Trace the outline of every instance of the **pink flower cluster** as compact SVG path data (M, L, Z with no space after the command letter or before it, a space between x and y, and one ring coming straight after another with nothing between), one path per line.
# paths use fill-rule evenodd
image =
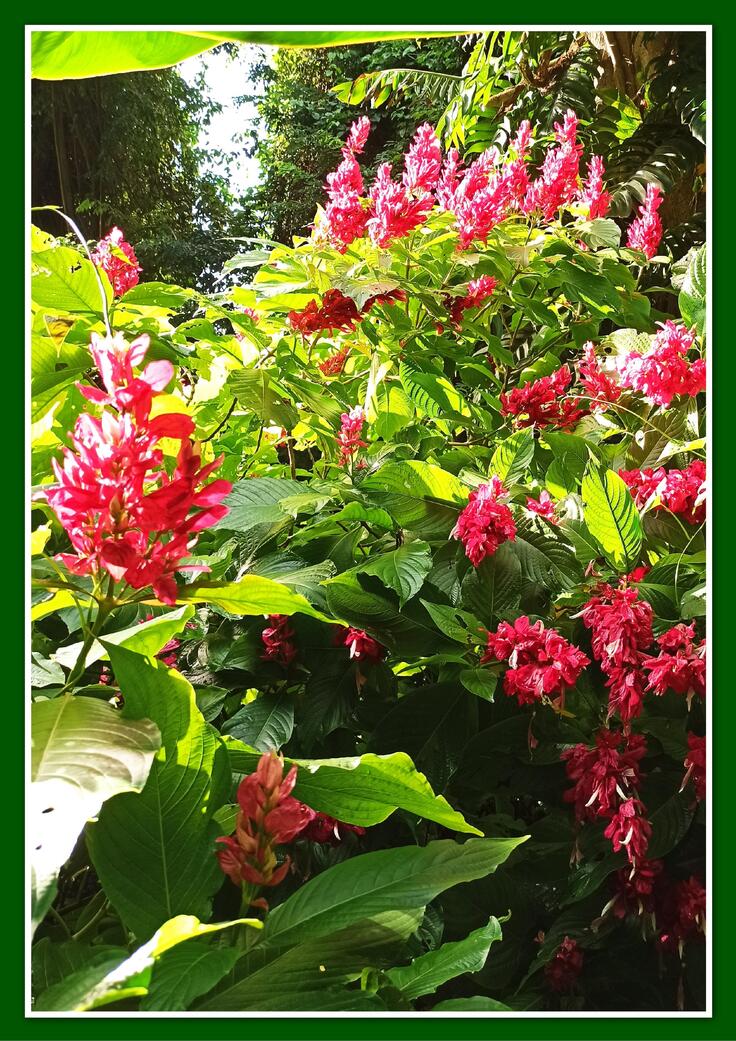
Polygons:
M587 342L584 346L584 354L577 367L579 383L591 399L588 403L590 410L595 412L605 410L608 404L616 402L621 394L621 388L616 377L605 370L601 365L592 342Z
M663 196L659 187L651 183L647 187L644 203L639 208L639 216L633 220L628 230L627 243L628 247L643 252L649 261L655 256L662 237L662 227L661 220L657 212L663 200Z
M463 509L450 536L463 542L466 555L474 567L478 567L486 557L494 554L503 542L515 539L516 527L510 508L499 499L507 493L502 481L494 475L489 483L481 485L470 493L467 506Z
M518 427L536 425L540 427L551 426L564 428L574 425L588 410L581 398L564 397L572 380L572 373L567 365L563 365L553 373L522 385L500 395L501 407L501 414L505 416L513 416Z
M656 641L660 648L659 655L643 660L643 667L648 675L647 690L660 696L670 690L686 697L689 705L693 695L704 699L706 682L705 641L696 644L694 623L688 626L680 623L661 635Z
M265 660L274 661L287 668L297 655L297 648L292 641L295 634L290 625L289 617L285 615L270 615L269 624L263 631L261 635L264 651L261 657Z
M364 191L363 178L355 156L363 152L370 129L370 122L367 117L361 117L352 126L342 151L343 159L336 171L328 175L326 189L328 199L323 220L317 226L317 240L323 238L336 248L342 254L351 243L365 232L368 216L361 199Z
M141 269L133 248L129 243L125 241L123 231L117 227L113 227L108 235L99 240L96 250L91 255L93 263L106 274L112 286L114 295L119 297L138 284Z
M549 494L546 490L542 490L538 500L527 496L526 508L531 512L542 517L552 524L558 524L558 519L555 510L555 506L554 502Z
M314 811L291 796L297 778L297 767L293 766L287 775L283 776L283 759L274 752L267 752L261 756L256 771L243 779L239 786L237 796L239 807L234 836L217 838L222 847L217 854L220 866L237 887L246 884L271 887L280 883L288 872L290 861L288 855L282 864L278 865L274 847L290 842L314 819Z
M574 803L576 818L580 821L602 817L609 820L603 835L611 840L614 852L625 850L631 865L636 866L644 859L651 834L651 825L645 815L646 809L635 793L641 779L640 762L646 752L645 739L640 735L634 735L603 729L597 733L594 748L579 744L561 753L569 779L576 783L564 794L565 801Z
M516 696L519 705L531 704L545 697L562 697L567 689L575 685L581 673L589 663L587 656L553 629L545 628L541 620L532 624L527 616L522 616L513 623L501 622L495 633L488 633L487 649L481 660L482 664L494 661L507 661L510 666L504 674L504 691L507 696Z
M544 968L545 979L549 986L557 993L567 993L573 990L582 970L584 961L583 952L576 941L566 936Z
M467 293L463 296L454 296L446 295L444 301L450 312L451 321L456 327L460 326L464 312L469 309L477 307L492 294L498 283L494 276L483 275L478 278L469 282Z
M662 324L649 349L643 354L630 352L619 365L619 372L623 385L642 394L650 403L668 408L674 397L680 395L694 397L706 388L706 362L701 358L691 362L686 355L695 343L695 335L683 325L669 320Z
M341 428L335 440L340 451L340 464L344 466L353 458L360 448L368 447L368 443L361 438L365 419L362 407L356 406L350 412L341 414Z
M199 448L189 439L195 425L190 417L179 413L150 416L154 395L161 392L173 378L174 370L168 361L151 362L138 377L133 370L143 362L150 340L145 334L129 345L121 334L105 340L93 334L91 348L104 387L78 385L84 397L105 407L100 418L82 412L74 426L73 449L65 448L63 465L52 462L58 484L47 491L47 499L68 534L75 552L58 557L73 573L98 576L102 571L138 590L150 585L158 599L167 604L176 603L177 587L174 578L175 571L206 571L205 567L181 564L196 544L198 533L223 517L228 509L220 503L232 488L226 480L206 481L222 462L221 457L202 467ZM173 474L166 472L159 442L164 438L179 440L181 445Z
M523 202L523 209L525 213L540 212L545 220L551 220L562 206L571 203L578 193L579 166L583 148L577 141L578 120L573 110L567 110L562 124L555 124L555 132L557 147L550 147L547 151L538 178L530 185Z
M620 470L619 474L631 490L635 502L638 508L642 508L655 497L660 501L653 509L665 509L680 516L690 524L700 524L704 522L706 513L705 492L706 466L702 460L693 460L684 470L673 469L667 470L663 468L626 471Z
M589 159L587 177L579 197L579 201L587 210L588 220L605 217L609 210L611 199L610 194L605 191L603 178L605 173L603 161L600 156L594 155Z
M637 591L631 587L615 588L605 584L586 604L582 613L582 621L592 632L592 644L593 654L608 678L606 684L609 688L609 718L616 710L625 724L640 714L644 695L644 675L642 668L646 650L652 642L652 608L646 601L640 600Z
M335 634L335 645L348 647L350 658L356 661L374 664L381 662L386 656L386 649L377 641L362 630L352 627L346 629L340 628Z
M688 752L684 761L686 772L682 783L681 790L691 781L694 787L697 801L704 801L706 793L706 738L692 733L687 733Z

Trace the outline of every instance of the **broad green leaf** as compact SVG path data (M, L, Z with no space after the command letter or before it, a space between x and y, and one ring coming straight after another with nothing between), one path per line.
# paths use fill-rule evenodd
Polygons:
M507 618L519 608L522 584L522 568L521 563L512 543L505 543L492 555L484 559L478 568L470 569L463 580L461 588L462 606L475 614L488 629L500 620Z
M466 689L489 702L493 701L498 679L497 675L486 668L480 667L472 669L465 669L460 672L460 681Z
M346 822L368 827L383 821L397 809L405 810L459 832L481 834L450 806L443 796L435 795L425 776L417 770L410 757L402 751L387 755L366 754L349 758L316 760L286 759L286 768L294 764L299 767L294 795L316 810ZM255 771L260 755L253 750L228 741L227 745L233 771L244 775Z
M530 427L515 432L501 442L494 453L491 465L491 473L498 476L506 485L511 485L520 479L525 473L534 456L534 430Z
M292 480L265 477L242 480L236 483L224 501L229 511L217 524L216 528L237 532L243 544L243 551L246 556L251 556L263 545L277 535L292 523L292 518L280 505L283 499L304 492L304 484Z
M142 1012L154 1011L165 1012L186 1010L195 999L209 992L232 968L240 953L236 947L214 947L202 942L190 941L165 952L154 964L146 996L142 999L140 1007Z
M69 857L86 822L97 816L104 802L119 793L131 793L128 798L135 799L144 786L161 739L157 726L149 718L125 719L105 701L67 695L54 700L34 702L31 711L32 745L29 831L31 853L33 917L34 929L46 913L55 893L58 870Z
M102 300L94 266L88 259L70 247L58 246L32 255L34 268L31 286L32 300L35 305L52 314L79 314L95 317L102 317ZM105 277L103 283L108 305L112 298L112 291L109 283Z
M469 418L471 414L467 402L446 377L427 370L422 369L415 364L408 361L402 361L399 370L400 380L405 391L417 407L429 416L439 419L447 417L460 419Z
M39 652L32 652L31 657L31 686L34 688L42 688L56 685L63 686L65 679L65 675L62 669L56 661L44 658Z
M581 492L584 502L584 518L588 529L616 568L628 569L634 566L638 558L642 541L642 530L639 514L628 487L619 475L613 471L594 466L590 466L583 478Z
M683 319L688 326L694 325L699 335L703 335L705 329L707 298L706 264L707 258L705 244L692 256L683 282L678 301Z
M152 974L171 951L187 949L186 941L236 926L260 929L263 923L253 919L239 919L205 925L192 915L179 915L165 922L152 938L128 957L118 949L109 949L105 955L90 961L81 968L48 988L39 998L35 1006L38 1011L90 1011L127 998L145 996L152 981ZM191 993L190 1001L203 991L197 988L205 971L215 983L220 977L213 977L211 962L208 969L200 968L200 975L189 980L181 979L175 987L168 968L163 974L164 983L168 978L167 992L175 1000L182 1000ZM191 959L185 959L178 964L191 963ZM228 959L220 959L219 968Z
M115 633L105 634L104 641L118 646L122 646L145 656L153 657L172 639L184 630L186 624L194 614L193 606L187 605L181 608L140 623ZM73 668L83 647L81 642L59 649L54 655L54 660L66 668ZM99 660L106 660L108 656L104 646L98 641L94 641L85 659L85 668Z
M511 546L520 563L522 575L527 581L538 583L550 589L571 590L581 578L582 567L560 528L537 518L525 517L517 522L516 536Z
M354 570L360 573L376 576L397 593L400 607L421 589L425 578L432 566L432 557L428 544L418 539L387 553L376 555L359 564Z
M425 905L446 889L460 883L483 877L496 869L525 838L471 839L462 844L447 840L432 842L424 847L406 847L382 850L355 857L336 865L312 879L270 913L263 935L263 942L272 947L318 938L367 917L394 909L410 909Z
M31 620L34 621L41 619L47 615L66 608L74 606L75 602L73 594L67 590L60 590L50 595L49 598L36 603L31 609ZM87 602L83 600L80 601L81 606L87 606Z
M32 77L43 79L77 79L127 72L166 68L213 48L224 42L249 43L287 47L326 47L395 39L414 39L418 36L450 36L460 30L435 32L315 31L248 31L236 32L102 31L83 30L62 32L36 31L32 33Z
M222 732L262 752L279 749L290 740L294 724L294 703L291 695L283 690L276 693L265 694L238 710L222 728Z
M279 614L289 615L300 613L331 623L340 622L339 618L330 618L314 608L303 596L294 592L287 586L267 578L249 574L233 583L198 583L180 588L177 598L178 603L211 603L233 615L244 616Z
M231 373L228 382L233 394L242 406L252 412L265 424L274 422L289 430L295 426L298 420L298 413L291 404L280 397L267 371L263 369L240 369Z
M445 943L438 948L417 958L409 965L391 969L387 974L390 981L406 999L412 1001L426 994L432 993L449 980L466 973L476 973L484 967L491 945L501 938L501 929L498 920L492 917L487 925L472 932L463 940Z
M202 719L191 685L177 672L123 648L105 644L112 668L124 697L123 715L133 717L146 715L153 719L161 732L162 746L141 795L123 795L106 805L97 822L86 829L91 858L105 892L127 926L137 937L147 937L173 916L188 913L205 919L210 913L210 901L222 878L214 853L212 814L226 798L229 785L229 769L219 733Z
M417 460L386 464L377 472L368 476L361 484L361 491L389 513L399 525L425 537L438 536L445 537L456 522L460 511L467 504L468 490L456 477L437 466Z
M444 635L461 644L467 644L470 639L478 640L481 629L481 623L472 615L459 609L444 605L431 603L425 600L420 600L436 625Z
M513 1011L511 1007L491 998L480 995L476 995L471 997L450 999L440 1002L432 1008L431 1012L474 1012Z

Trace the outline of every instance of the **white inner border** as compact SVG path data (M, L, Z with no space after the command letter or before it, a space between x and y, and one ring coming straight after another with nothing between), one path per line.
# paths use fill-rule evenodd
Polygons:
M25 26L26 67L25 72L25 206L28 224L31 219L31 32L36 31L200 31L205 32L253 30L302 31L342 30L347 31L411 31L450 30L461 34L486 31L577 31L598 30L651 31L700 31L706 34L707 146L706 169L713 169L712 107L712 25L615 24L538 24L474 25L469 29L466 23L462 25L255 25L64 25L34 24ZM25 953L26 975L25 1016L32 1018L127 1018L142 1020L153 1018L191 1018L214 1019L247 1018L347 1018L375 1019L388 1018L583 1019L610 1018L611 1012L430 1012L234 1012L212 1013L192 1011L174 1012L36 1012L31 1009L31 908L30 887L27 883L25 893L26 948ZM712 621L712 525L707 525L706 605L707 675L706 685L707 769L706 830L706 915L708 931L706 939L706 1010L681 1012L615 1011L616 1019L712 1019L712 789L712 692L711 659ZM29 440L25 460L26 508L25 541L26 576L25 591L25 692L30 692L30 654L31 640L30 605L31 566L30 537L30 493L31 481ZM30 428L30 341L31 337L30 240L28 235L25 250L26 278L25 422L26 436ZM712 191L706 192L707 307L706 335L709 345L712 339ZM707 517L712 517L712 464L711 459L712 417L710 404L706 411L707 458ZM25 785L30 784L30 701L26 700L25 733ZM712 365L707 365L707 395L709 404L712 396ZM26 877L30 878L30 851L26 835Z

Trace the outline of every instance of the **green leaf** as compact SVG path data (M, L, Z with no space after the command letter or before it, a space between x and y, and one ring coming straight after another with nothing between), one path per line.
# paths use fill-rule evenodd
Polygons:
M399 374L402 386L415 405L425 414L437 419L452 417L459 419L470 417L471 413L467 402L447 378L432 371L424 370L417 365L408 361L401 361Z
M497 675L489 671L487 668L480 667L472 669L465 669L460 672L460 681L466 689L487 701L492 702L493 700L498 679Z
M348 823L369 827L385 820L397 809L405 810L459 832L481 834L450 806L443 796L435 795L426 777L417 770L410 757L403 751L387 755L366 754L349 758L315 760L285 759L287 769L296 764L299 768L293 795L314 809ZM228 740L227 746L233 771L245 775L256 770L259 754Z
M240 953L236 947L213 947L201 942L190 941L165 952L154 965L146 997L141 1002L141 1011L155 1011L168 1012L186 1010L195 999L211 990L232 968Z
M425 537L446 535L456 522L460 511L467 504L468 490L457 478L435 465L416 460L385 464L379 471L368 476L361 484L361 491L389 513L399 525Z
M479 633L482 627L480 622L472 615L459 609L444 605L431 603L425 600L421 600L422 605L426 608L432 619L443 634L458 643L467 644L471 637L479 638Z
M132 718L146 714L155 721L161 733L162 745L141 795L122 795L105 805L97 823L87 828L87 840L92 860L105 892L127 926L137 937L148 937L168 919L186 913L208 918L211 898L223 878L214 855L212 814L225 799L229 785L228 761L218 732L201 717L191 685L179 674L126 649L106 644L112 667L125 699L123 714Z
M361 919L393 909L410 909L425 905L441 892L454 885L486 876L505 860L516 847L525 841L525 837L506 839L470 839L461 845L449 840L433 842L424 847L408 847L382 850L355 857L336 865L312 879L270 913L263 935L263 943L273 947L318 938Z
M432 1008L431 1012L472 1012L513 1011L511 1007L495 999L479 995L469 997L449 999L438 1003Z
M222 728L222 732L262 752L280 749L291 737L294 724L294 706L292 696L285 691L263 695L236 712Z
M586 245L594 249L605 247L618 248L621 240L621 231L617 223L613 219L597 218L592 221L576 225L576 232Z
M288 586L264 577L249 574L234 583L198 583L180 588L176 602L191 603L211 603L233 615L244 616L279 614L289 615L301 613L333 624L340 619L330 618L314 608L304 597L292 591Z
M514 433L499 444L493 455L491 466L491 473L496 474L507 486L514 483L523 476L532 460L534 453L534 433L532 428L528 427Z
M688 326L695 326L700 337L704 333L706 317L707 295L706 263L707 261L706 246L702 245L692 257L684 278L678 301L683 319Z
M33 919L34 929L46 913L54 897L58 870L70 856L85 822L97 816L104 802L121 792L136 793L143 789L161 739L157 726L148 719L126 720L106 702L68 695L49 701L36 701L31 708L32 745L29 834L31 852Z
M486 627L490 628L496 621L506 618L519 608L522 582L522 568L520 560L511 543L505 543L491 556L484 559L478 568L470 569L463 580L461 589L462 603L464 607L472 611Z
M432 558L430 548L427 543L415 539L388 553L378 555L361 563L353 570L360 573L376 576L398 594L400 607L420 590L426 576L432 568Z
M294 407L279 395L267 371L263 369L247 369L243 368L230 373L228 384L241 405L256 415L264 425L273 422L289 430L293 428L298 421L298 413Z
M390 981L406 999L412 1001L424 995L433 993L446 982L466 973L476 973L484 967L491 945L501 938L501 929L498 920L492 917L487 925L472 932L463 940L445 943L438 948L415 959L410 965L391 969L387 974Z
M582 569L579 561L564 537L565 533L558 527L537 518L525 518L517 521L516 537L512 544L513 550L520 562L522 575L527 581L539 583L547 588L568 590L573 588L580 579Z
M302 493L305 487L302 483L286 479L262 477L236 482L224 502L229 512L216 524L215 528L239 533L243 546L245 556L251 556L263 545L289 526L293 520L280 504L282 499Z
M637 562L642 542L642 530L639 514L628 487L616 472L591 465L583 477L581 492L584 502L584 519L590 533L598 542L606 555L616 568L628 570Z
M344 31L340 32L306 31L181 32L153 31L85 31L62 32L34 31L31 35L32 77L43 79L72 79L170 67L227 41L289 47L325 47L399 39L414 39L419 36L450 36L458 32L406 32Z
M181 608L140 623L115 633L105 634L104 641L118 646L122 646L145 656L154 657L170 640L183 631L187 622L194 616L194 609L190 604ZM77 643L59 649L54 655L54 660L66 668L72 668L77 660L83 645ZM100 659L106 660L108 656L103 644L96 640L92 645L85 659L85 668Z
M40 308L53 314L79 314L102 318L102 300L94 266L88 259L72 248L58 246L33 254L32 260L34 268L31 287L33 303ZM103 280L108 306L112 299L112 292L109 282Z

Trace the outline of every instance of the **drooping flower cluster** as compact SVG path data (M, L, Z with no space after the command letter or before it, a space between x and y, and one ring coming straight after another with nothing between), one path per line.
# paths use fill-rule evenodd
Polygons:
M293 641L295 633L291 627L289 617L285 615L270 615L269 624L263 631L261 635L264 651L261 657L265 660L274 661L287 668L297 655L297 649Z
M532 624L527 616L522 616L513 623L501 622L495 633L488 633L486 651L481 660L482 664L494 661L507 661L510 666L504 674L504 691L507 696L515 696L520 705L531 704L545 697L562 697L567 689L575 685L582 671L589 663L587 656L553 629L545 628L541 620Z
M689 878L674 882L664 894L658 916L658 922L661 928L660 942L666 950L682 952L685 942L703 938L705 933L706 891L699 879L694 875Z
M353 299L344 295L340 290L334 288L326 291L320 306L312 299L302 312L289 312L288 319L292 329L306 338L317 333L325 331L352 331L372 307L381 304L390 304L406 300L406 292L397 288L368 298L360 311Z
M494 475L489 483L481 485L470 493L468 503L461 513L451 535L462 542L467 556L475 568L479 566L486 557L494 554L503 542L515 539L516 527L510 508L499 499L507 493L502 481Z
M47 499L68 534L75 552L58 557L75 574L99 576L102 571L138 590L150 585L158 599L167 604L176 603L177 587L174 578L175 571L207 571L206 567L182 564L197 542L198 533L223 517L228 509L220 503L232 488L226 480L206 481L222 462L221 457L202 467L199 447L189 439L195 425L189 416L179 413L150 416L153 400L173 379L173 366L167 361L151 362L137 377L133 370L142 364L149 345L147 334L128 344L121 334L104 339L93 334L91 348L104 388L79 384L79 389L86 398L105 407L100 418L82 412L75 424L72 449L65 448L63 464L52 462L58 484L46 491ZM165 437L181 443L173 474L167 472L160 443Z
M575 424L588 410L585 402L580 399L565 396L572 380L572 372L566 364L553 373L522 385L500 395L501 407L501 414L505 416L513 416L518 427L536 425L540 427L551 426L565 428Z
M557 993L567 993L573 990L582 971L584 960L583 952L578 943L566 935L562 942L544 968L544 973L547 983Z
M662 237L662 227L661 220L657 212L663 200L663 196L659 187L651 183L647 187L644 203L639 208L639 216L633 220L628 230L627 243L628 247L643 252L649 261L655 256Z
M350 350L350 345L346 344L339 351L335 352L329 356L319 364L320 371L327 376L339 375L343 372Z
M555 510L555 505L550 495L546 490L542 490L538 500L527 496L526 507L530 512L542 517L551 523L558 524L558 519Z
M706 389L706 365L702 357L691 362L686 355L695 343L695 335L682 324L667 320L655 336L649 349L644 353L630 352L619 364L619 373L623 385L642 394L650 403L668 408L674 397L680 395L694 397Z
M450 312L451 321L457 328L462 322L463 313L470 308L478 307L485 300L491 296L497 285L497 279L488 275L482 275L478 279L470 280L467 292L464 296L446 296L444 301Z
M644 804L638 798L631 798L621 803L612 816L604 832L605 837L611 840L614 853L625 850L631 863L636 864L645 857L652 831L651 824L644 815L646 811Z
M338 820L326 814L317 812L307 826L301 833L300 837L320 844L337 845L344 841L345 835L351 833L361 837L366 831L365 827L346 823Z
M705 490L706 469L704 461L695 459L683 470L662 468L626 471L620 470L619 474L631 490L636 506L641 509L653 500L657 499L654 509L665 508L671 512L680 516L690 524L700 524L704 522L706 513Z
M586 403L590 410L596 412L605 410L609 404L614 403L620 398L621 390L617 377L603 368L595 351L595 345L591 342L587 342L584 346L583 358L579 361L577 366L579 383L591 400Z
M704 801L706 794L706 738L692 733L687 733L688 750L684 763L686 771L681 787L682 791L690 781L694 786L697 801Z
M368 447L368 443L362 439L362 435L365 419L362 407L357 406L349 412L341 414L341 429L337 436L336 441L340 451L340 462L343 466L353 458L360 448Z
M638 787L641 779L640 763L646 752L646 743L643 735L629 734L603 728L596 733L594 747L578 744L564 751L561 756L565 764L568 778L575 782L573 788L566 790L564 800L573 804L576 819L580 822L601 817L611 818L618 807L620 800L630 798Z
M374 664L382 661L386 656L386 648L364 631L353 627L348 627L347 629L341 628L335 634L335 645L348 647L350 658L356 661Z
M603 584L582 610L582 621L591 630L593 654L608 678L606 684L609 688L609 716L618 711L623 722L627 724L640 713L644 695L644 674L642 670L646 650L652 643L652 608L647 602L640 599L636 589L627 586L616 588Z
M685 696L689 705L693 695L704 699L706 682L705 641L695 643L695 624L687 625L680 623L657 638L660 649L659 655L643 660L643 667L648 675L647 682L647 690L657 695L662 695L670 690Z
M262 754L255 772L245 777L239 786L237 796L239 807L234 835L216 839L223 847L216 852L220 866L237 887L243 884L272 887L280 883L288 872L290 861L288 855L282 864L278 865L275 848L291 841L316 817L314 811L291 796L297 777L297 767L293 766L287 775L283 776L283 759L273 751Z
M649 860L643 859L632 868L626 867L618 870L614 876L615 895L609 907L617 918L623 918L629 915L637 916L650 915L655 912L657 901L656 888L664 866L662 861L654 859Z
M592 155L589 160L586 180L578 197L579 201L587 210L588 220L605 217L609 210L611 199L610 195L604 188L604 179L605 170L603 161L600 156Z
M114 295L119 297L138 284L141 269L133 248L125 239L123 231L117 227L113 227L108 235L99 240L96 250L91 255L93 263L106 274L112 286Z

